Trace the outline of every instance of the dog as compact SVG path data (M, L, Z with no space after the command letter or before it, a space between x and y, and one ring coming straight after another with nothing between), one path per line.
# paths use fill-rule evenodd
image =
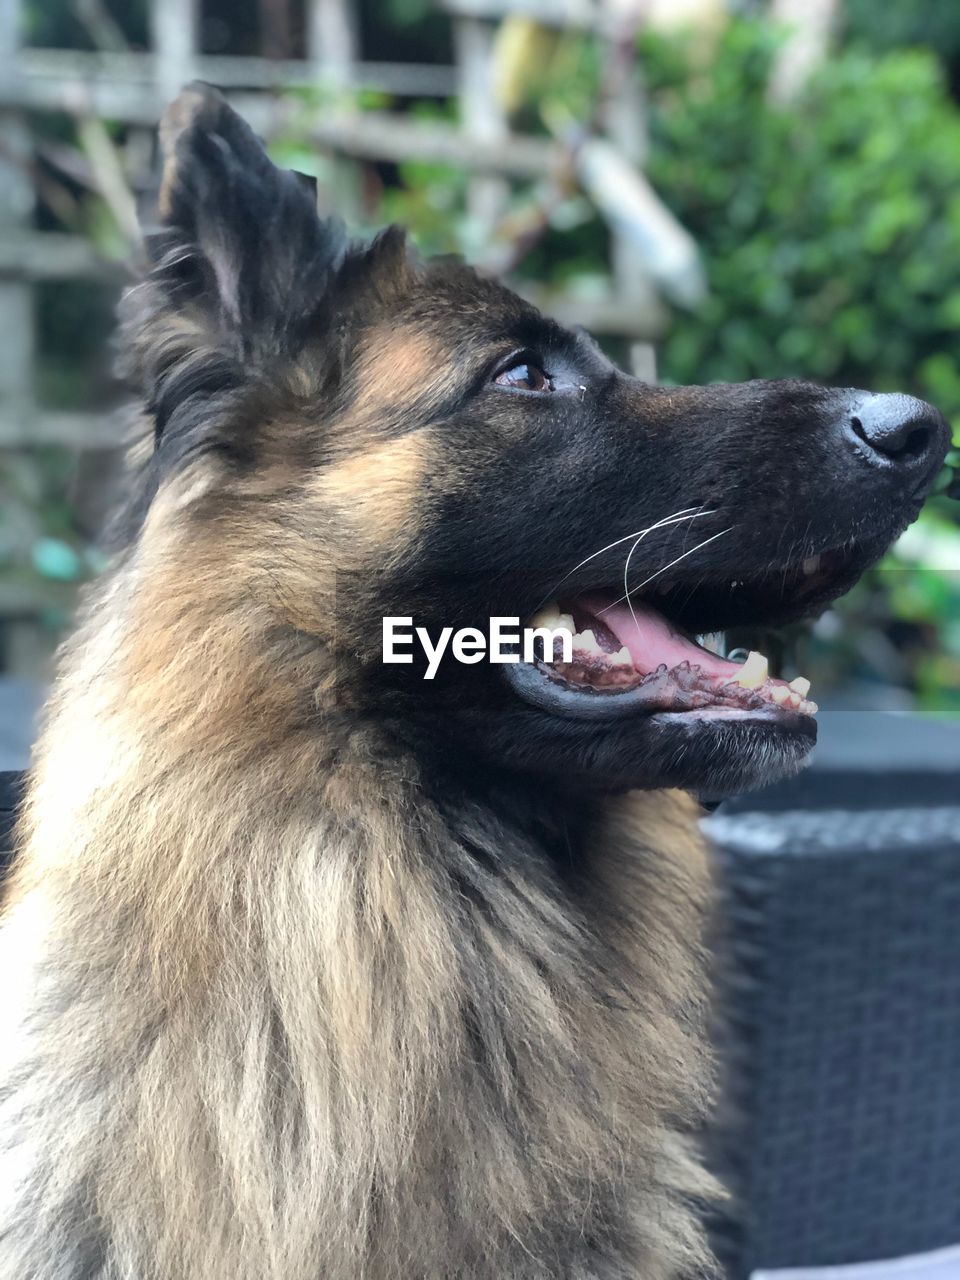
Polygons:
M213 89L189 87L161 122L164 169L145 273L121 304L122 368L139 397L126 498L112 528L113 557L64 649L31 775L2 925L0 1276L5 1280L676 1280L709 1268L701 1210L717 1192L694 1147L711 1091L703 928L710 878L693 793L729 794L797 771L816 738L807 682L774 680L759 654L740 667L698 645L695 634L808 617L848 588L917 514L948 447L944 419L924 402L786 381L669 389L628 378L583 333L566 330L459 261L420 261L396 228L360 244L319 216L307 183L274 167L249 129ZM481 629L496 615L572 634L568 661L553 661L545 640L528 661L442 663L426 681L424 654L383 662L384 618Z

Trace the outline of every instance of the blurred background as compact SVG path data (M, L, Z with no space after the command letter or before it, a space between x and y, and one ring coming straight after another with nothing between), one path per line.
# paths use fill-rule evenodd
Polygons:
M266 138L276 161L317 176L321 202L362 232L393 220L407 223L424 252L459 252L486 269L505 273L520 290L564 321L582 323L623 363L668 383L802 375L834 384L909 391L931 400L960 426L960 5L944 0L499 0L0 0L0 677L42 683L82 581L97 570L96 534L116 465L122 391L110 378L112 310L137 256L137 212L149 209L157 178L155 124L164 103L194 76L219 84ZM819 699L835 706L960 713L960 511L945 471L940 495L878 570L809 633L790 642Z
M148 221L157 183L156 123L164 105L193 77L219 85L268 142L276 161L317 177L320 202L361 233L399 220L427 253L457 253L498 274L562 321L585 325L623 365L667 383L796 376L929 398L960 428L960 5L954 0L200 0L0 0L0 771L25 765L41 691L82 582L98 571L97 531L117 472L124 392L111 378L112 310L138 256L138 212ZM955 963L960 871L960 488L949 466L921 519L858 588L806 632L786 638L785 665L809 676L824 713L813 768L791 783L724 805L710 820L724 897L723 1059L736 1122L713 1145L735 1199L714 1233L726 1276L739 1280L770 1266L853 1262L956 1247L937 1277L960 1276L960 967ZM20 794L16 778L0 773L0 851Z

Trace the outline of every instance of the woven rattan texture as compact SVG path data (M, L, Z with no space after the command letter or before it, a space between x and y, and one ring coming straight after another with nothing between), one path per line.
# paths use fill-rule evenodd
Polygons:
M4 867L9 859L12 831L16 816L16 811L23 793L24 777L20 772L0 772L0 871Z
M960 1241L960 807L853 812L833 810L719 816L706 824L720 849L729 966L725 977L727 1070L736 1124L723 1138L720 1162L739 1198L717 1238L730 1277L746 1276L752 1268L853 1262L924 1251Z

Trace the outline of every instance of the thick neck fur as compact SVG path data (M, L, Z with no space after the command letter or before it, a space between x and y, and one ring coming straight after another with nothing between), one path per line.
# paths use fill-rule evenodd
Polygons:
M706 875L692 801L678 793L639 793L577 805L521 782L493 787L428 777L369 719L347 729L331 713L324 653L245 600L242 585L223 569L185 581L179 565L137 556L100 590L69 650L37 760L2 940L6 989L0 1034L5 1063L0 1128L10 1182L0 1196L0 1277L60 1280L436 1280L443 1277L659 1280L690 1273L703 1259L691 1198L711 1190L683 1146L704 1102L699 934Z

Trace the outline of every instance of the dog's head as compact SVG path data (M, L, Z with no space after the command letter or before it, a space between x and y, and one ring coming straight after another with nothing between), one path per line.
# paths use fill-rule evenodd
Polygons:
M773 626L812 614L850 586L918 512L948 447L945 423L935 409L905 396L876 396L793 381L669 389L644 384L618 370L585 334L558 327L507 289L455 261L418 262L397 230L358 246L316 215L313 194L299 177L273 167L249 129L213 91L197 87L180 95L161 127L165 164L158 228L149 240L153 268L125 303L127 364L142 389L154 441L130 514L134 539L149 536L151 508L162 504L206 546L223 544L225 576L238 572L252 607L335 654L350 706L381 717L423 748L609 787L675 785L726 792L796 769L816 737L805 688L769 679L758 656L743 669L696 645L693 635L738 626ZM443 663L429 682L418 646L407 666L382 662L383 617L409 617L435 640L443 627L487 629L494 615L575 631L572 662Z

